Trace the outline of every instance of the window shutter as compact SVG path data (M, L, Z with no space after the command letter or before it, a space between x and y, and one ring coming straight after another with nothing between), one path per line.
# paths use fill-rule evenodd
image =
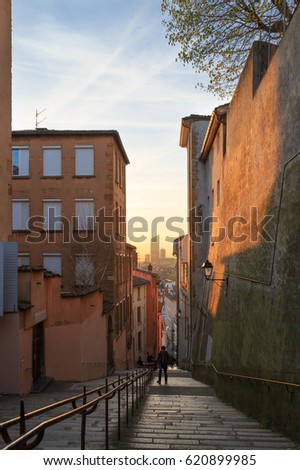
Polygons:
M29 175L29 150L27 149L19 149L19 167L20 175L25 176Z
M13 230L21 230L21 229L25 230L29 227L27 225L29 217L29 202L27 201L13 201L12 206L12 224Z
M76 201L76 212L78 228L80 230L91 230L93 229L94 207L94 201Z
M12 219L12 223L13 229L19 229L21 226L21 204L17 202L13 202Z
M59 148L44 148L43 151L43 175L46 176L61 176L61 149Z
M59 201L44 201L43 206L44 204L44 214L45 222L44 224L45 230L61 230L61 202Z
M45 268L47 270L57 274L61 274L62 270L61 261L61 255L48 254L44 254L43 257L43 264Z
M19 252L18 257L18 266L25 266L23 265L29 266L30 264L30 254L28 253L20 254Z
M76 159L76 176L89 176L94 175L94 149L92 148L77 148L75 149Z
M94 284L94 265L93 258L92 256L84 255L77 255L76 258L76 284L80 286L89 286Z

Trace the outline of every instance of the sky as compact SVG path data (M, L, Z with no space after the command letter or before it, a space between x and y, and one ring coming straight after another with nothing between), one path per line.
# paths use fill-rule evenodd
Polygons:
M172 244L171 240L186 232L187 206L187 192L186 149L179 147L179 139L181 119L192 114L210 115L215 107L221 104L220 100L194 86L198 81L207 80L205 76L197 75L192 68L176 61L178 49L168 45L162 20L161 0L12 0L13 79L13 129L34 129L36 125L36 111L38 111L39 126L51 129L85 129L118 130L130 162L127 168L127 224L128 242L136 246L141 260L150 250L151 236L160 235L160 246L166 249L167 256L172 256Z

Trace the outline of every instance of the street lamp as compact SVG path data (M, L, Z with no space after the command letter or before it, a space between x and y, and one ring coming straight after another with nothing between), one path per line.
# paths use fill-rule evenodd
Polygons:
M207 281L213 281L213 282L217 281L221 281L222 283L221 287L223 287L223 285L228 285L228 275L222 278L213 278L211 277L213 272L213 264L207 259L202 265L201 267L204 271L204 275Z

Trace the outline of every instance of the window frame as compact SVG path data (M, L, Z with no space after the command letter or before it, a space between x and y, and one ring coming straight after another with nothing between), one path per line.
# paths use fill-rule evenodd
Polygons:
M75 200L75 229L78 231L93 231L94 229L95 215L94 211L95 209L95 202L94 198L78 198L76 199ZM84 220L82 217L82 213L84 215L85 210L78 211L80 203L81 204L86 204L88 205L88 209L86 212L87 214Z
M13 145L12 148L12 177L17 178L25 177L29 177L30 173L29 174L30 168L30 163L29 146L17 146ZM17 175L14 171L14 160L15 156L14 155L14 151L18 151L16 150L21 151L21 156L18 153L18 160L19 158L18 165L18 170L20 170L20 168L25 167L26 169L25 171L20 173L20 171L18 171ZM25 165L23 161L22 163L23 158L25 161ZM24 151L24 155L22 155L22 154ZM20 160L21 158L21 163L20 164Z
M141 306L137 306L137 322L139 325L142 321L142 310Z
M61 275L62 273L62 257L61 253L43 253L43 265L45 269L56 274ZM49 268L45 266L45 258L54 259L59 259L59 269L56 271L52 270L54 269L49 269Z
M93 286L95 282L95 269L94 256L89 254L76 254L75 257L75 282L76 286L80 287L84 287ZM89 277L91 277L91 279L87 279L88 282L80 282L79 275L83 274L82 273L86 274L87 272ZM78 273L78 264L79 260L83 260L84 259L89 260L89 263L83 264L82 268L81 266L82 271ZM88 272L89 268L92 267L92 272L90 275Z
M28 221L30 217L30 203L29 199L12 199L12 231L27 231L29 230L28 225ZM17 214L16 213L14 209L14 208L16 204L20 204L20 220L16 227L14 223L15 222ZM23 206L27 208L27 214L25 214L25 218L27 216L26 226L23 226L24 219L24 214L22 214L22 210L21 207Z
M90 145L86 144L87 145L75 145L75 177L90 177L95 176L95 152L94 145ZM87 149L93 153L89 156L80 155L80 151L85 151Z
M44 146L42 147L43 153L43 177L48 178L62 177L62 147L60 146ZM46 172L45 170L48 168L52 167L52 161L51 164L49 163L51 159L54 160L56 159L55 163L55 167L56 169L59 165L59 170ZM51 152L49 151L59 151L59 155L55 156L50 156L49 154L46 158L47 152Z
M61 199L43 199L43 208L44 226L44 230L50 232L58 232L62 230L62 203ZM49 209L52 209L50 208L55 208L55 213L54 217L55 219L59 216L59 220L54 220L53 223L53 227L52 224L52 217L51 213L49 218ZM58 214L56 212L56 208L54 207L60 207L60 210ZM48 209L46 214L45 211L46 204L49 204ZM58 205L60 206L55 206L54 204ZM53 206L50 205L53 204Z
M30 266L30 253L28 252L19 252L18 255L18 267L25 266ZM28 259L28 263L22 263L21 260L22 258L26 258Z

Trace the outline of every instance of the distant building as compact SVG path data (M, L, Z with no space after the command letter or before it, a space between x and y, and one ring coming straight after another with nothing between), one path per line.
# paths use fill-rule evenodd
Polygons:
M174 253L177 257L176 272L176 285L177 307L177 363L180 368L188 368L190 355L189 346L191 343L190 338L192 331L189 326L190 322L189 286L189 267L188 258L189 238L187 234L175 240L174 246L175 248Z
M146 254L145 257L144 262L148 264L152 261L151 260L150 254Z
M147 292L147 287L150 283L150 281L135 275L133 277L133 341L134 361L134 365L136 365L139 358L144 362L148 361L147 360Z
M159 255L160 251L159 246L159 234L151 239L151 263L157 263L159 260Z
M163 248L161 248L160 251L160 258L166 258L166 250Z
M177 326L176 303L176 297L175 292L165 292L164 299L164 304L162 310L162 344L166 346L168 353L175 358L177 354Z
M161 333L162 329L161 322L161 317L159 309L158 300L158 285L160 281L158 275L151 271L147 270L139 269L133 270L134 282L137 283L136 277L144 281L148 281L146 285L146 344L147 352L156 358L161 346Z

